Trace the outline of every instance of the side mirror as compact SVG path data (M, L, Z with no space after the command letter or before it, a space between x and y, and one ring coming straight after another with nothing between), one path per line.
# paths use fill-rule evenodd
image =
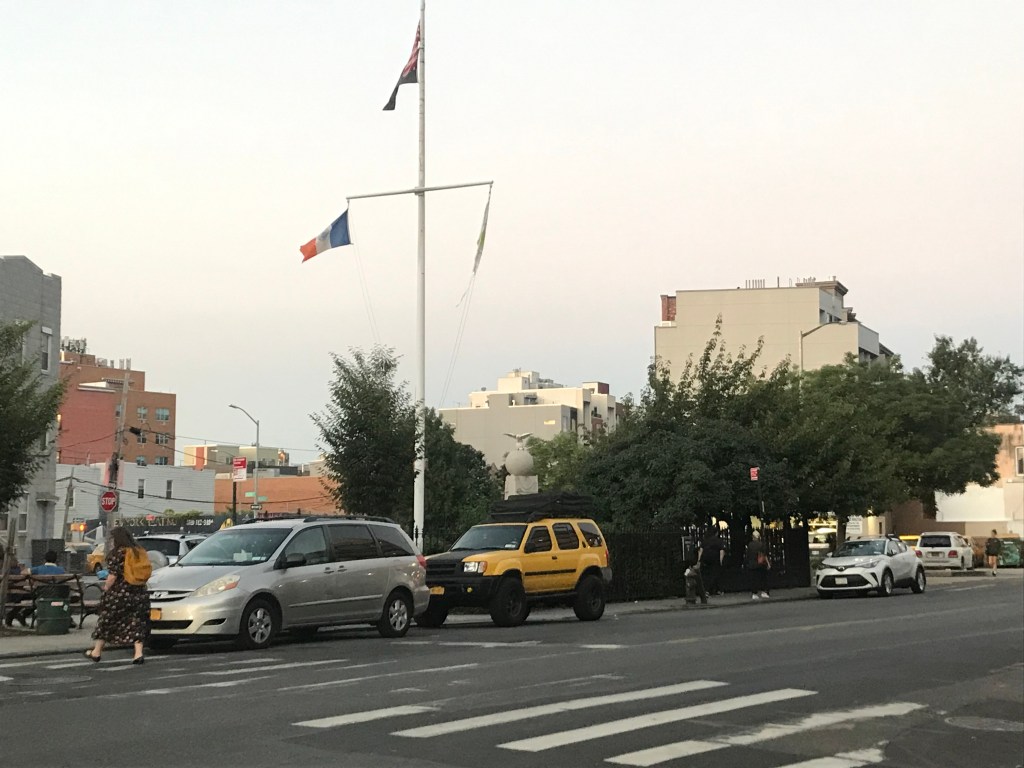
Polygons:
M284 569L298 567L306 565L306 559L305 554L293 552L284 556L281 566Z

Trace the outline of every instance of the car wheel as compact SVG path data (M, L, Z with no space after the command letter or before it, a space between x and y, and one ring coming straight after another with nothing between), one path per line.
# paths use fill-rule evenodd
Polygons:
M601 618L605 609L605 598L603 584L600 578L594 575L584 576L577 588L573 607L576 617L582 621L595 621Z
M824 599L831 599L833 596L833 594L829 592L821 590L817 590L817 594L819 598Z
M493 622L498 626L509 627L521 625L525 621L529 611L523 586L516 578L506 578L499 585L491 601L490 614Z
M249 603L243 612L239 628L238 641L239 645L248 650L259 650L268 647L278 630L279 622L275 609L270 602L262 598L256 598Z
M880 597L888 597L892 595L894 590L894 580L892 574L888 569L883 574L881 583L877 592Z
M155 637L150 636L145 642L146 647L154 651L165 651L170 649L177 643L177 638Z
M389 595L377 625L378 631L383 637L392 638L402 637L408 632L412 618L413 609L410 598L403 593L396 590Z
M912 592L916 594L920 594L924 592L926 588L926 576L923 568L918 569L911 587Z
M448 609L440 604L432 601L428 606L426 610L415 619L418 626L426 628L436 628L443 625L448 615Z

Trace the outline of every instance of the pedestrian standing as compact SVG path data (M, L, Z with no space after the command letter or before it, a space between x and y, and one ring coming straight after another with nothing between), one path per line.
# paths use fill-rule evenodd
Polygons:
M94 647L84 652L85 656L95 662L99 662L104 647L107 643L118 645L134 645L133 664L144 664L143 644L147 634L150 603L146 584L131 584L125 577L125 561L129 549L141 549L128 530L119 526L111 531L111 545L106 556L107 567L109 572L103 584L104 593L101 600L98 622L92 636L95 641Z
M992 576L996 576L998 567L998 562L1002 547L1002 542L998 537L997 530L991 530L992 535L987 539L985 549L987 565L991 570Z
M768 586L768 575L771 565L759 530L753 530L752 538L746 548L744 565L748 576L752 600L765 599L770 597Z
M698 553L698 561L707 594L712 595L722 595L719 584L724 563L725 551L725 546L717 527L710 531L700 546Z

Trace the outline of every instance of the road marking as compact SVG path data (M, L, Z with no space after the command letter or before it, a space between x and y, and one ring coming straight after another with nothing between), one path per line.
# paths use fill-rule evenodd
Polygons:
M296 726L316 728L328 728L345 725L361 723L398 716L417 714L427 712L434 711L434 707L408 705L382 709L359 712L343 715L293 723Z
M227 669L206 671L198 672L197 674L208 676L237 675L266 672L269 671L303 667L307 667L346 663L349 659L339 659L335 660L325 660L305 662L296 662L275 664L257 667Z
M995 584L984 584L975 586L961 587L949 589L948 591L953 592L958 592L974 590L979 589L987 589L992 588L996 586Z
M213 688L224 688L237 686L264 679L270 679L271 675L241 680L224 681L168 688L147 689L136 691L126 691L99 697L97 698L116 698L134 695L165 695L182 692L188 690L193 690Z
M649 713L642 715L501 744L501 748L520 751L537 752L557 747L637 730L764 704L815 695L815 691L787 688L680 708Z
M344 685L371 680L400 676L407 677L417 674L424 673L445 672L462 669L470 669L479 667L478 663L470 663L450 666L384 673L377 675L372 675L328 681L317 683L283 687L278 689L278 692L314 689ZM393 662L376 662L348 667L348 669L356 669L365 667L378 666L385 664L393 664Z
M923 708L920 704L897 702L889 704L834 712L816 713L794 722L770 724L741 734L705 740L687 740L608 758L607 762L644 768L666 761L722 749L732 746L747 746L794 734L854 721L883 717L898 716Z
M715 681L698 680L679 684L603 696L595 696L512 710L457 720L395 732L393 735L415 738L426 738L544 716L619 703L636 701L723 686L727 684Z
M628 646L617 644L585 644L580 646L580 648L598 650L615 650L624 648Z
M403 646L410 645L423 645L453 647L467 647L487 649L500 648L524 648L539 646L541 641L499 642L440 641L420 641L416 640L406 641L404 640L396 644Z
M10 662L0 664L0 668L14 668L28 666L48 664L50 661L46 659L41 660L32 661Z
M0 682L4 682L9 681L13 679L12 677L2 676L0 676Z
M873 748L854 752L840 753L832 756L813 759L780 767L781 768L862 768L862 766L877 764L883 762L885 758L881 749Z
M251 665L257 663L277 662L282 661L278 658L263 658L257 657L255 658L250 658L228 661L216 662L217 665L239 665L246 664Z

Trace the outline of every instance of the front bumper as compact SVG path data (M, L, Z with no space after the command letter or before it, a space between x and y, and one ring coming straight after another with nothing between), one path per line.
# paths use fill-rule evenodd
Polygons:
M815 571L815 587L822 592L852 592L877 590L880 585L880 576L873 571L865 569L848 568L841 571L831 568Z
M204 597L186 597L175 600L159 600L151 598L150 633L151 637L230 636L238 634L242 612L250 595L230 589L229 593Z
M473 574L465 575L452 575L442 578L432 578L428 572L427 582L430 592L430 603L436 605L442 605L446 607L486 607L489 603L499 581L499 577L491 576L481 576Z

